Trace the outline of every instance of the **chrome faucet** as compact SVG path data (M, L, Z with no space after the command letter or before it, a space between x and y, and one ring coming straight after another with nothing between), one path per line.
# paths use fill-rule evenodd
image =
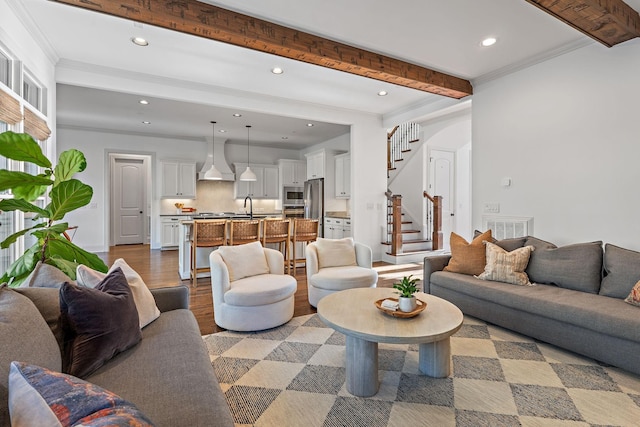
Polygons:
M246 213L246 209L247 201L248 199L250 203L250 220L254 219L253 218L253 211L252 200L251 196L247 196L244 201L244 208Z

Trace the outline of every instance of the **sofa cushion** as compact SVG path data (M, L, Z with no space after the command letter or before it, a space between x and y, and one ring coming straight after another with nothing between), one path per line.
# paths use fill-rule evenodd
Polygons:
M531 282L542 284L552 284L564 288L593 293L599 293L602 273L603 251L601 241L569 245L561 247L557 247L551 243L531 237L526 242L527 246L532 245L536 249L532 252L526 272Z
M636 306L640 306L640 281L638 281L632 289L628 296L626 297L624 301L628 303Z
M95 385L71 376L21 362L12 362L9 377L9 403L12 425L24 427L57 426L71 426L75 425L90 426L134 426L138 427L153 426L152 422L133 405L115 394Z
M356 266L346 266L340 267L326 268L311 276L310 281L311 285L317 288L333 291L337 291L354 288L370 287L377 282L377 272L372 269Z
M232 282L244 278L264 274L268 274L270 271L266 259L262 245L258 242L251 243L235 246L223 246L217 249L218 254L222 257L223 261L227 267L229 274L229 280Z
M77 281L80 285L88 287L96 287L106 276L117 268L121 268L129 285L131 288L139 318L140 328L144 327L159 317L160 313L154 298L146 284L138 273L126 263L124 259L120 258L115 261L106 274L92 269L84 265L79 265L76 270Z
M59 345L60 353L63 353L64 338L60 316L59 289L49 288L26 287L24 288L15 288L15 291L27 297L32 301L49 327Z
M297 289L297 281L293 276L287 275L263 274L263 275L247 277L231 283L231 287L224 295L225 303L236 306L257 306L275 303L284 300L294 294Z
M63 363L63 371L83 379L101 366L115 355L137 344L141 338L138 315L131 290L121 269L118 268L106 276L104 280L95 288L88 288L64 283L60 290L60 300L61 318L65 339Z
M482 273L486 264L486 258L484 242L492 240L491 229L475 237L470 244L463 238L457 234L452 232L450 238L451 254L451 258L448 264L444 269L445 271L472 275L478 275Z
M523 247L528 237L517 237L515 238L511 238L499 240L492 238L491 242L499 246L509 252L519 248ZM474 230L474 238L482 234L479 230Z
M546 285L530 286L516 286L494 281L484 281L471 276L444 272L436 272L431 275L431 290L434 295L438 295L438 287L446 288L478 299L478 304L488 301L508 307L616 337L633 341L640 342L640 328L638 328L638 308L626 303L622 300L604 297L590 293Z
M531 285L528 276L524 271L528 264L530 256L533 246L527 246L510 251L507 251L495 244L488 242L486 244L486 256L487 262L483 273L478 276L479 279L486 280L492 280L524 286Z
M179 309L161 313L160 317L142 330L143 338L138 345L117 355L85 380L113 392L137 406L141 411L160 426L206 426L233 425L231 415L223 394L217 381L197 323L192 312L186 309Z
M76 283L72 279L56 267L52 266L41 261L38 261L35 268L19 287L39 287L60 288L61 285L66 282L71 283Z
M634 286L640 279L640 252L633 251L606 243L604 255L604 269L606 274L602 281L600 292L601 295L618 298L626 298Z
M332 267L351 266L357 266L354 243L353 239L349 237L350 238L336 239L317 238L316 245L318 256L318 263L320 269Z
M0 426L9 426L8 399L8 380L10 363L15 360L19 360L38 365L53 370L60 371L62 367L61 354L57 342L48 326L36 307L27 297L5 286L0 286Z

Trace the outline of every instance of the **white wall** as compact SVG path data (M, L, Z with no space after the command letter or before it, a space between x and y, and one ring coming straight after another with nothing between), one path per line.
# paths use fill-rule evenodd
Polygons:
M473 225L481 227L482 207L485 202L500 202L500 215L534 216L534 233L537 237L560 244L599 240L638 250L640 246L639 196L640 170L638 165L640 158L638 115L638 100L640 96L640 38L609 49L595 43L496 80L474 87L473 108ZM505 188L500 185L501 177L510 177L513 185Z

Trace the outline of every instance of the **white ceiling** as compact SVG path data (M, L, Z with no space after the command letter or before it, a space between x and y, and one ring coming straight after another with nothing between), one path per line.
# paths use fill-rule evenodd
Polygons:
M383 115L442 99L438 96L175 32L44 0L8 0L30 18L28 24L47 40L61 64L100 67L131 73L136 78L155 76L170 82L185 82L236 91L243 96L255 94ZM395 0L307 0L205 0L210 3L414 63L477 82L487 80L570 48L592 42L586 36L522 0ZM275 117L260 112L242 111L243 118L230 117L235 111L211 106L215 101L200 105L156 98L149 94L150 105L144 107L137 103L139 96L63 84L58 86L57 119L59 125L75 126L201 139L211 136L210 120L217 120L232 141L246 141L246 124L252 124L251 139L264 145L298 147L307 146L347 132L349 127L314 122L315 127L306 127L309 120ZM147 47L137 47L129 40L134 36L144 36L151 44ZM480 41L489 36L497 37L498 42L490 48L480 47ZM284 75L274 75L269 70L276 65L285 69ZM640 0L627 0L628 5L640 11ZM390 93L381 98L377 92L383 89ZM152 121L150 125L142 125L142 120Z

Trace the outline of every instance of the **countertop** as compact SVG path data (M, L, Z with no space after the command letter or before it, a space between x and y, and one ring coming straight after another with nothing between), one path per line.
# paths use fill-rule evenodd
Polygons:
M326 217L333 218L349 219L351 218L349 213L345 211L327 211L324 216Z
M217 214L204 216L197 219L248 219L250 214L238 213L215 213ZM283 214L280 212L260 212L258 213L254 212L253 218L259 219L269 217L280 216ZM169 214L160 214L160 217L190 217L199 216L203 214L195 212L196 213Z

